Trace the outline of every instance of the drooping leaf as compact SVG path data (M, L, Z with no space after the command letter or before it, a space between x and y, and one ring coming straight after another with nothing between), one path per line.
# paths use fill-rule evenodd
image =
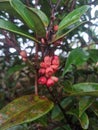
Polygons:
M70 97L71 96L85 96L83 95L88 96L94 96L98 97L98 83L81 83L77 84L72 85L74 86L69 87L65 86L64 89L64 91L68 93Z
M39 118L49 112L53 107L53 103L49 100L46 98L44 98L32 95L28 95L26 96L21 97L17 99L16 99L10 103L2 109L0 111L0 129L3 130L4 130L11 127L21 124L33 121Z
M83 50L84 49L79 48L75 48L77 49L72 50L67 59L64 69L62 76L64 76L67 72L72 70L72 65L80 66L81 65L85 62L86 62L89 57L89 53L88 52Z
M92 104L95 100L95 98L90 97L87 96L83 97L79 100L79 116L80 118L84 111L85 113L85 109L86 111Z
M64 115L63 115L61 110L60 110L59 106L56 105L52 111L51 119L52 118L54 120L58 121L64 118ZM63 99L60 104L61 104L62 108L66 110L72 103L73 99L72 97L68 98L70 97Z
M93 103L92 108L93 112L97 115L95 116L98 116L98 101L97 101Z
M73 109L69 111L68 114L73 115L78 119L80 123L82 128L84 129L88 129L89 125L89 119L86 113L84 112L81 116L80 118L79 116L78 109Z
M80 16L84 14L89 8L89 6L87 5L85 5L81 7L76 9L63 18L64 19L60 22L59 26L59 30L67 28L69 28L67 27L77 22L80 18Z
M0 19L0 28L4 29L11 32L21 35L30 39L38 43L39 43L39 41L33 37L33 36L28 33L29 32L24 31L9 21L6 21L2 19Z
M36 32L37 37L41 38L39 37L45 37L46 33L44 25L38 14L37 15L36 11L28 7L27 7L19 0L15 1L17 0L10 0L10 3L11 5L23 19L30 29Z

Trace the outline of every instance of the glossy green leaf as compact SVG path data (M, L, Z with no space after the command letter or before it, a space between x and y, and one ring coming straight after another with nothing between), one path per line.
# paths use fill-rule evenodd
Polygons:
M44 97L40 97L32 95L28 95L26 96L21 97L17 99L16 99L10 103L2 109L0 111L0 130L4 130L11 127L21 124L33 121L39 118L49 112L53 107L53 103L51 101Z
M87 96L83 97L79 100L79 116L80 118L84 111L85 113L85 109L86 111L92 104L95 100L95 98L90 97Z
M98 83L80 83L78 84L74 84L73 86L69 87L65 86L64 89L64 91L68 93L69 96L85 96L83 95L88 96L94 96L98 97Z
M39 41L33 37L33 36L28 33L29 32L24 31L9 21L6 21L2 19L0 19L0 28L4 29L11 32L21 35L30 39L38 43Z
M88 129L89 125L89 119L86 113L85 112L80 116L82 117L79 117L78 110L76 109L72 109L74 110L70 110L68 113L68 114L73 115L78 119L80 123L82 128L84 129Z
M36 32L37 37L41 38L39 37L45 37L46 35L46 33L44 25L38 14L37 15L36 11L28 7L27 7L19 0L15 1L17 0L10 0L10 3L11 5L23 19L30 29Z
M55 36L52 41L51 43L52 43L60 39L65 37L66 36L71 32L86 22L87 21L83 22L79 22L73 25L69 30L67 29L58 30L56 34L55 35Z
M93 112L97 115L95 116L98 116L98 101L97 101L93 103L92 108Z
M44 14L41 10L34 8L28 8L30 9L34 12L32 13L36 12L34 13L37 14L44 25L46 28L48 26L49 22L48 18L45 14L45 12ZM35 20L35 22L36 22L36 21ZM37 24L37 26L38 26L38 25Z
M83 50L84 49L79 48L75 48L77 49L72 50L69 55L66 62L62 76L64 76L67 72L72 70L72 65L80 66L81 65L85 62L86 62L89 57L89 53L88 52Z
M64 117L61 110L60 109L57 105L56 105L52 111L51 119L52 118L54 120L58 121L64 118ZM68 97L68 98L63 99L60 104L61 104L62 108L66 110L72 103L73 99L72 97Z
M59 30L66 28L71 25L77 22L80 18L80 16L84 14L89 8L89 6L87 5L85 5L81 7L76 9L63 18L64 19L60 22L59 26Z

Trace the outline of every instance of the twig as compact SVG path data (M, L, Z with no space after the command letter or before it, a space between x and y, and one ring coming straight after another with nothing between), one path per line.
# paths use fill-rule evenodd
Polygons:
M56 6L55 7L55 11L56 11L61 1L62 0L58 0Z

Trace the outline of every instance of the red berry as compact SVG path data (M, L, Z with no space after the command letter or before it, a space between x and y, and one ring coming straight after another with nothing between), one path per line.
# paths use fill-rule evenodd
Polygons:
M27 58L27 52L25 50L21 50L23 51L20 51L20 56L23 58Z
M40 67L45 68L46 68L46 66L44 62L41 62L40 65Z
M55 56L54 54L53 59L59 60L59 58L56 54Z
M45 56L44 58L44 62L51 62L51 57L49 56Z
M58 31L58 25L54 25L53 29L54 31Z
M53 59L52 61L52 65L59 65L60 63L59 59Z
M51 65L51 67L54 71L54 72L58 70L59 65Z
M38 79L38 83L42 85L46 84L47 80L46 77L43 76Z
M46 85L48 86L46 87L50 87L54 85L54 82L50 77L47 81Z
M52 76L51 75L51 79L55 82L58 82L58 77Z
M45 44L45 42L44 38L41 38L41 43L44 44Z
M49 77L54 73L53 69L51 67L47 67L49 68L46 68L46 76Z
M42 75L45 74L45 69L44 68L40 68L38 72L40 72L38 73Z

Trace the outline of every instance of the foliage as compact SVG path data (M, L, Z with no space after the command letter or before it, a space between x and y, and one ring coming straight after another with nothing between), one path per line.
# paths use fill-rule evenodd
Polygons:
M0 130L27 130L36 129L45 130L43 129L52 130L93 130L91 129L97 130L98 126L98 68L98 59L96 45L98 41L97 37L98 33L97 24L92 20L97 20L98 16L97 9L92 17L92 10L93 4L96 8L98 4L98 1L88 0L85 1L81 0L39 0L41 1L33 0L0 0L0 47L1 51L0 56L0 86L1 84L0 93Z

